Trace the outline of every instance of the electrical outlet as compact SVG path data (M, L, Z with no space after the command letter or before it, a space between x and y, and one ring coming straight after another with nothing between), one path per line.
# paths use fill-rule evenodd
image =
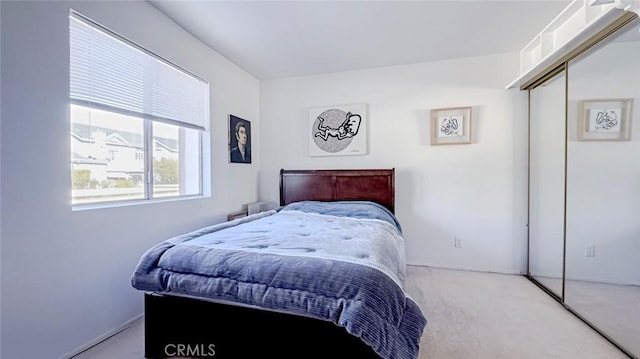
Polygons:
M458 248L462 248L462 239L458 237L454 237L454 247Z
M595 247L594 245L590 245L585 247L585 257L595 257Z

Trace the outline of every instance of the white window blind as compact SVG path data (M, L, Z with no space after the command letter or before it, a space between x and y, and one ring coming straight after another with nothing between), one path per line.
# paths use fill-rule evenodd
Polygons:
M70 19L70 96L73 103L133 115L149 117L154 120L207 131L209 127L209 83L150 53L94 23L89 26L89 21L77 13L72 13Z

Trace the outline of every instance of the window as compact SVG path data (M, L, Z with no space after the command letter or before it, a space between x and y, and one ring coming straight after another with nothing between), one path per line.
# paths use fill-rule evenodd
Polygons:
M203 134L208 131L209 113L209 86L207 82L168 62L73 11L70 16L70 96L72 205L203 195Z

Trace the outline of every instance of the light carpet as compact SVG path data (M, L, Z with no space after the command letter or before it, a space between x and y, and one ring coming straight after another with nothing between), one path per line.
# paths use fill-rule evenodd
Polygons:
M606 283L568 279L565 284L565 304L583 317L630 352L640 354L640 308L640 286ZM536 276L536 280L559 296L562 294L562 279Z
M408 266L408 291L420 304L429 321L421 341L420 359L465 359L469 358L540 359L555 358L578 359L611 359L628 357L572 314L560 304L523 276L480 272L438 269L426 267Z
M480 272L441 269L418 266L407 266L407 291L420 305L428 320L421 342L420 359L563 359L624 359L628 357L573 315L531 282L522 276ZM122 332L78 355L73 359L142 359L144 355L144 327L141 319Z

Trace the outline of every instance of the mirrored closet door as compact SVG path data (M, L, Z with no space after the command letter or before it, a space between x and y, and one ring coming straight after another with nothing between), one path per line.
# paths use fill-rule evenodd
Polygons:
M640 18L628 12L602 36L570 57L528 88L530 100L529 129L529 249L528 276L573 312L632 358L640 358L640 107Z
M564 71L560 72L539 86L530 91L529 160L529 274L548 290L558 297L562 297L563 257L564 241L565 146L566 142L565 105L566 82Z
M640 107L640 21L637 17L634 21L568 63L568 81L567 96L569 132L567 155L566 244L565 303L586 320L636 356L640 356Z

